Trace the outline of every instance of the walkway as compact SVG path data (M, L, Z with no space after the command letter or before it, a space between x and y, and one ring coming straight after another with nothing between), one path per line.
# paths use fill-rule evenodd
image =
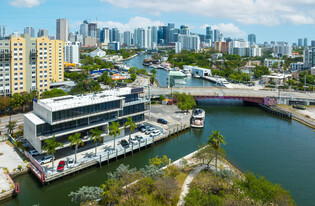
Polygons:
M182 188L179 201L178 202L177 206L181 206L184 205L185 202L184 199L188 193L189 191L189 186L198 173L205 169L206 167L207 166L203 164L198 166L194 169L194 170L189 173L184 182Z

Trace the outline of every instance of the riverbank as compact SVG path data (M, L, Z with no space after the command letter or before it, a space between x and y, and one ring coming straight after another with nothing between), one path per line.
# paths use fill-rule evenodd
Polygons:
M287 105L277 105L278 109L283 110L287 112L291 112L292 114L292 119L293 119L313 129L315 129L315 106L306 106L306 110L301 110L291 107L293 106Z
M123 62L134 58L138 56L138 54L134 54L136 55L133 55L124 59L121 60L121 62Z

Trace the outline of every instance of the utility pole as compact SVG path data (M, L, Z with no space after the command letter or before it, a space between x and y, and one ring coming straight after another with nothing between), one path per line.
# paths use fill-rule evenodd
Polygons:
M304 82L305 80L304 85L304 93L306 90L306 73L305 75Z
M150 83L148 84L149 92L149 121L151 121L151 98L150 87Z

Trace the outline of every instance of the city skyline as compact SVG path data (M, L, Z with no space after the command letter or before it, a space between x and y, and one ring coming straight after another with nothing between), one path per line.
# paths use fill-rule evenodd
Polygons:
M251 17L247 22L243 19L237 17L237 14L230 14L223 18L222 15L214 14L212 16L199 14L194 11L198 8L193 8L191 13L180 7L175 9L173 3L170 3L170 9L166 10L158 7L155 14L151 9L144 11L148 5L140 5L136 3L137 8L133 7L131 0L114 2L110 0L87 2L81 0L64 2L59 0L54 1L48 0L44 1L36 0L10 0L8 1L2 1L0 4L4 10L0 15L3 20L0 25L7 25L9 34L17 30L22 33L25 27L33 27L37 33L39 28L49 30L49 35L56 36L56 19L63 18L68 19L71 32L79 30L79 26L84 19L89 19L95 23L97 18L98 28L107 27L116 27L121 31L132 31L136 28L144 28L148 26L152 26L167 25L167 23L175 23L176 27L183 25L187 25L192 32L206 34L205 26L209 25L214 29L219 29L225 36L229 36L233 38L242 38L247 39L247 35L252 33L257 35L257 43L262 43L266 41L287 41L291 43L297 42L299 38L315 39L311 28L315 26L312 15L306 12L304 16L300 14L303 6L312 6L312 3L300 2L301 7L292 9L293 3L288 3L286 12L281 12L284 14L295 12L290 18L278 17L273 20L274 22L265 20L259 15ZM254 11L260 2L256 0L257 4L250 4ZM147 4L153 5L157 5L153 0ZM228 3L227 9L236 3ZM218 10L222 9L222 4L217 5ZM75 8L68 12L75 2ZM271 11L270 13L271 17L275 11ZM238 2L249 3L246 1L236 1ZM161 5L166 4L162 0ZM243 15L250 15L248 12ZM61 9L58 5L63 5ZM238 11L230 13L240 13ZM186 5L188 3L182 2ZM56 10L53 12L49 11Z

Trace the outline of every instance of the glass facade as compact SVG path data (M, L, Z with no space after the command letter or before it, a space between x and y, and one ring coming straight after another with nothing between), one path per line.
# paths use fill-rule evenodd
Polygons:
M114 109L116 109L120 108L120 101L118 100L116 101L107 102L93 105L92 105L81 107L66 110L56 111L58 112L53 112L52 119L52 121L57 121L69 119L86 115L94 113L103 112Z
M46 135L51 135L54 133L70 129L78 127L86 126L91 124L96 123L105 122L112 119L117 118L117 116L118 112L110 112L112 113L108 113L99 115L93 117L80 119L78 120L70 121L59 124L54 125L50 125L47 123L41 125L37 125L36 132L37 132L37 136Z
M132 116L132 119L134 123L135 123L139 122L144 121L144 114L139 114L141 115ZM121 127L122 126L123 126L127 120L127 118L122 119L118 120L118 121Z
M125 101L126 103L138 100L138 93L133 93L135 94L130 94L121 96L121 97L125 97Z
M119 116L123 116L136 113L141 112L145 111L144 110L144 103L141 104L133 105L125 107L124 107L122 111L119 111Z

